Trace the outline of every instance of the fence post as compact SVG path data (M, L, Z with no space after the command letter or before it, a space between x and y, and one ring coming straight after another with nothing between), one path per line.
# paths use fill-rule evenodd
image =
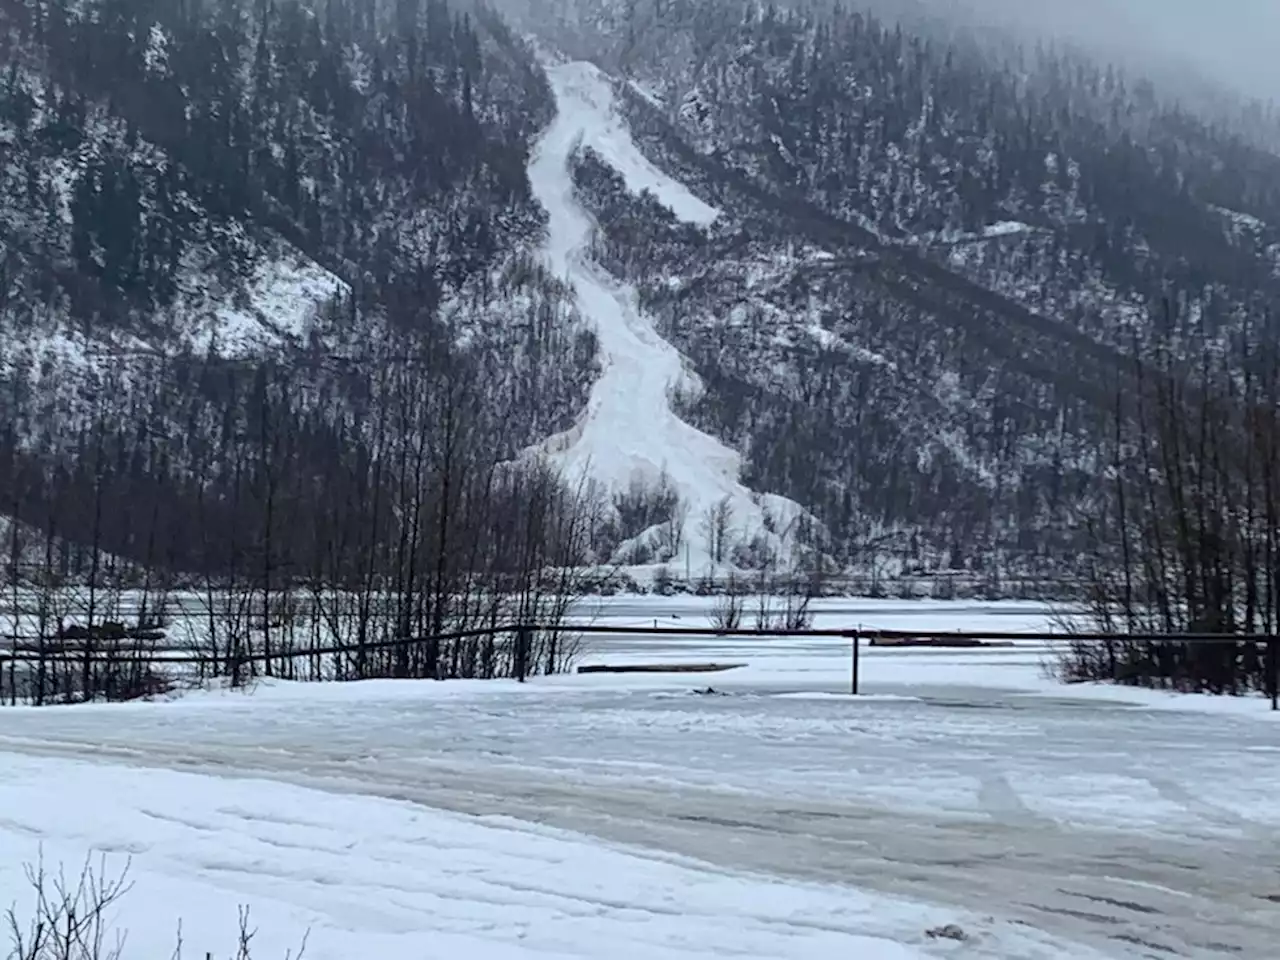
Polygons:
M518 682L525 683L528 671L528 656L531 645L531 630L526 626L518 626L516 632L515 668Z
M860 630L855 630L851 635L852 644L851 655L851 691L852 695L858 695L860 686Z

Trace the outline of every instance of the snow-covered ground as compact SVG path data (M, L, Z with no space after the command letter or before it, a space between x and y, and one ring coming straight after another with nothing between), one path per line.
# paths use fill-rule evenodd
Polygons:
M616 492L628 489L634 478L655 486L664 471L688 510L684 545L674 562L698 575L709 567L708 544L698 527L713 506L729 498L731 543L766 534L766 510L773 528L784 533L801 509L783 497L756 497L740 483L740 454L679 419L671 408L671 394L676 388L697 388L678 351L657 334L650 319L640 310L634 290L618 282L589 259L594 223L575 197L568 163L578 145L591 146L623 174L632 190L649 189L682 219L707 224L717 213L643 158L614 107L611 81L590 63L574 62L548 66L548 74L557 102L557 115L534 149L529 168L532 191L549 215L545 257L550 270L573 286L580 312L593 324L598 336L603 370L575 427L546 441L541 450L570 477L590 476Z
M1043 676L1044 647L968 651L864 649L861 698L846 697L850 654L843 640L703 640L589 637L588 660L744 662L742 669L703 675L573 675L526 684L377 682L326 686L263 685L250 694L209 692L159 704L0 710L0 901L18 897L15 861L37 854L75 866L89 847L132 853L138 888L124 914L137 942L162 944L181 914L188 945L226 953L236 902L252 903L265 956L280 956L311 926L308 957L419 955L462 948L484 956L786 957L1036 957L1105 956L1270 957L1280 920L1280 727L1262 699L1227 701L1055 685ZM1046 611L1033 605L831 601L821 609L820 626L1014 630L1042 625ZM711 600L621 597L597 602L603 622L704 623ZM924 930L954 922L974 937L966 944L930 940Z
M108 874L127 865L135 886L122 902L117 923L128 930L131 957L170 956L180 918L183 941L194 954L232 957L238 906L251 904L257 957L282 958L306 941L306 956L326 960L465 956L485 960L619 957L647 960L706 957L904 960L952 954L950 941L932 941L925 931L962 921L973 942L965 957L1056 959L1090 954L1010 925L839 887L729 874L672 857L642 856L517 821L436 812L407 802L315 791L265 780L228 778L25 757L5 757L6 777L0 784L1 894L23 900L20 860L80 863L87 841L114 854L106 863Z

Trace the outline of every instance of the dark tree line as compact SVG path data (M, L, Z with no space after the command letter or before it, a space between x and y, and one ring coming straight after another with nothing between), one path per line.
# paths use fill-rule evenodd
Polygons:
M1144 352L1135 368L1136 389L1117 394L1103 474L1109 493L1090 525L1093 541L1087 602L1093 626L1108 632L1138 634L1238 634L1269 636L1280 634L1280 350L1274 340L1246 338L1238 346L1241 364L1219 349L1181 357L1163 347ZM1277 681L1265 644L1188 644L1137 642L1073 645L1062 666L1070 679L1107 679L1221 693L1271 690ZM1261 316L1256 329L1267 329Z
M92 300L72 302L73 313L140 311L171 305L185 256L208 246L230 276L245 276L253 253L252 234L276 232L311 256L343 274L354 268L376 287L426 260L434 302L491 265L510 242L538 230L542 215L529 196L524 166L528 138L549 116L550 101L544 80L493 14L481 13L484 27L438 0L403 0L390 11L384 5L333 0L313 7L294 0L158 3L147 0L99 0L79 6L56 0L5 0L0 17L13 56L0 91L0 116L9 124L25 174L21 179L35 268L66 268L91 285ZM65 223L48 171L61 161L74 173Z
M158 647L186 647L201 658L201 673L242 681L254 675L317 679L525 675L562 669L574 647L557 628L518 647L507 629L513 623L558 624L585 582L572 570L593 560L590 537L604 503L592 490L571 488L540 461L502 461L493 455L510 444L510 424L491 406L474 360L393 354L321 374L278 364L254 367L167 361L148 381L169 390L145 399L134 393L121 404L105 382L73 458L23 449L10 430L0 448L0 486L8 513L22 521L7 526L5 578L12 646L39 653L36 700L117 690L154 692L154 670L141 669ZM338 377L358 380L346 389L356 400L335 410L323 398ZM59 673L68 643L84 657ZM491 633L452 641L437 639L468 630ZM131 664L131 684L120 679L121 663Z
M1143 78L1054 47L985 47L961 38L941 39L845 5L806 10L806 4L765 5L746 11L730 3L600 2L587 5L604 31L604 54L622 72L662 95L663 109L682 134L724 164L775 190L789 189L833 215L874 228L882 236L904 242L970 233L1001 219L1023 219L1030 225L1054 229L1065 252L1083 259L1122 289L1147 283L1147 293L1163 280L1161 268L1178 256L1188 279L1264 282L1270 271L1253 256L1241 256L1238 241L1225 229L1220 209L1253 216L1268 226L1266 236L1248 239L1246 254L1258 254L1275 241L1280 226L1279 158L1257 147L1223 120L1207 118L1162 95ZM1147 258L1132 255L1141 244L1149 250Z

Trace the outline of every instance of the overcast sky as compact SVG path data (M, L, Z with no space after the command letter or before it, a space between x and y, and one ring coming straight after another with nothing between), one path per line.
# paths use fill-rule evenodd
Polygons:
M917 4L953 12L970 10L969 18L994 23L1015 23L1029 29L1085 42L1117 60L1133 54L1140 60L1156 55L1162 61L1179 61L1246 94L1280 101L1280 0L879 0L876 7Z

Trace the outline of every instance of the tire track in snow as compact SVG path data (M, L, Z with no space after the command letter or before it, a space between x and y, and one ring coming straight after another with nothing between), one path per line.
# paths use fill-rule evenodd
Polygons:
M634 290L618 282L590 260L589 247L596 225L576 198L569 165L578 145L592 147L625 176L631 189L647 188L684 220L706 225L717 213L643 158L614 107L611 81L590 63L574 62L546 66L558 113L534 148L528 170L532 191L550 217L543 252L549 270L573 288L580 311L595 326L603 369L575 426L540 445L540 451L573 480L589 476L614 491L627 489L634 477L653 483L665 469L688 511L684 549L678 558L700 574L712 560L697 526L712 506L728 497L736 541L765 533L765 510L783 532L803 510L791 501L772 495L756 497L740 483L741 457L737 452L681 420L671 408L671 391L681 386L696 388L698 384L675 347L661 338L640 308ZM771 536L775 549L787 545Z
M1255 841L1222 841L1214 845L1077 828L1028 832L1025 823L970 817L926 817L857 802L802 802L687 785L653 787L572 773L433 758L411 763L358 759L342 749L275 758L250 747L137 740L128 748L100 742L38 741L0 736L0 752L174 769L230 778L266 779L335 793L373 796L481 817L504 817L592 836L656 854L691 858L717 867L822 883L847 884L910 899L952 904L983 915L989 913L1105 950L1120 945L1137 949L1125 956L1193 958L1261 958L1273 938L1278 912L1264 895L1275 868Z

